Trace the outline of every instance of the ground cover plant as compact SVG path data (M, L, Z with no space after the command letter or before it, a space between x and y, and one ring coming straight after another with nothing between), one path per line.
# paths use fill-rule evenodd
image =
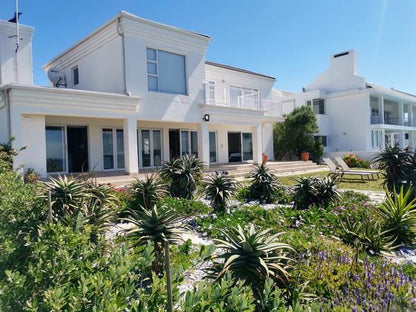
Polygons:
M218 200L218 189L208 197L221 206L233 200L233 205L221 210L203 200L168 196L154 181L142 180L133 188L120 192L107 185L102 185L66 178L51 179L47 182L23 183L22 177L0 161L0 293L0 310L13 311L278 311L411 311L416 309L416 268L413 264L405 265L391 261L392 254L404 245L411 247L415 244L414 228L416 222L413 216L414 204L410 195L412 191L400 188L383 203L374 203L365 195L351 191L339 191L339 185L329 178L314 175L299 180L310 188L303 187L300 197L300 187L255 187L272 196L251 201L250 185L254 184L254 178L240 187L238 192L222 193ZM192 196L199 196L196 188L205 189L196 177ZM261 174L267 177L269 173L260 166ZM276 182L273 177L259 182ZM279 201L291 204L278 205ZM48 206L48 194L52 202Z

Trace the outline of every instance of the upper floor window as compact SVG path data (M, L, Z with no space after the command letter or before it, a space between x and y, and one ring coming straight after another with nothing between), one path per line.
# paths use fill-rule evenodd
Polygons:
M317 114L325 114L325 100L323 99L315 99L311 100L308 100L307 102L307 106L311 107L312 110Z
M79 71L78 66L77 66L73 68L72 71L73 85L76 86L79 84Z
M148 88L149 91L155 91L178 94L187 94L186 85L185 60L185 56L151 48L147 48L147 66Z

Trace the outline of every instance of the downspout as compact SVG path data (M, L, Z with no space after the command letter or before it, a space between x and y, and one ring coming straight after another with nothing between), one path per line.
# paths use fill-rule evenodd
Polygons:
M117 32L118 34L121 38L122 58L123 78L123 92L128 95L127 86L126 67L125 45L125 38L124 31L121 24L122 20L122 18L121 16L117 18Z

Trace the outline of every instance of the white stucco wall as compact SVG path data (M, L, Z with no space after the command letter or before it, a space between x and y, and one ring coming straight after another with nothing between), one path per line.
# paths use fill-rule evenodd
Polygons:
M34 30L32 27L20 25L20 37L21 37L19 49L16 54L16 38L9 38L12 36L16 35L16 24L0 20L0 84L16 83L25 84L33 84L32 44L32 38Z

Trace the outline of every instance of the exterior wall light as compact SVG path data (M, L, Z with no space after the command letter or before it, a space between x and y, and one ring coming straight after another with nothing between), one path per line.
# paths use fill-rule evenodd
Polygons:
M204 121L209 122L210 120L210 115L209 114L205 114L202 119Z

